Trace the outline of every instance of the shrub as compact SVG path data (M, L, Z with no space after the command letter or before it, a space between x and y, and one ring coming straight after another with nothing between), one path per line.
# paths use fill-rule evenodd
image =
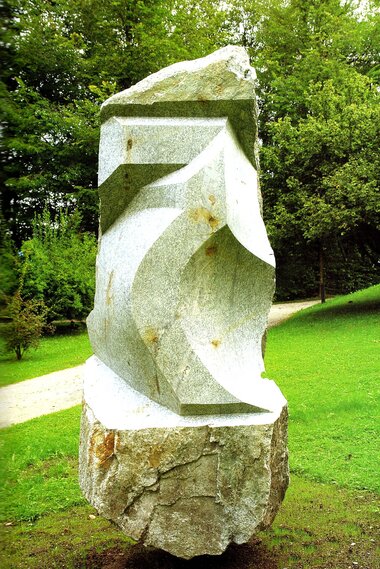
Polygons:
M95 236L79 232L80 218L78 214L69 215L62 212L57 219L52 219L47 210L42 215L35 218L32 239L24 242L21 249L23 280L23 294L25 298L44 301L49 310L49 319L84 319L92 309L95 287L95 264L97 243Z
M17 360L21 360L24 353L30 348L37 348L39 343L40 338L45 328L52 329L46 325L48 309L42 301L32 300L23 300L19 291L14 294L8 305L8 313L12 320L4 329L3 334L5 338L6 346L6 350L15 352Z

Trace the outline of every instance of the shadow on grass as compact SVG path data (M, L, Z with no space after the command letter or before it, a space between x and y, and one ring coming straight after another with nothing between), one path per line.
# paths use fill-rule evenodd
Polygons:
M249 543L242 545L231 545L222 556L199 556L189 560L180 559L160 550L152 548L147 548L139 544L130 547L126 550L117 547L102 552L92 551L87 554L84 567L94 569L168 569L278 569L278 561L260 539L252 539ZM83 567L83 558L75 567L79 569Z
M325 321L330 319L343 318L350 316L365 316L380 313L380 298L376 298L364 301L358 300L347 300L343 303L329 305L328 303L324 305L316 305L305 311L298 313L296 318L292 319L292 323L296 322L303 325L308 322L315 321Z

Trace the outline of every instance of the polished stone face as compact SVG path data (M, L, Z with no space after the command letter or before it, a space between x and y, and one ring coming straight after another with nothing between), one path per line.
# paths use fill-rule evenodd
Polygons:
M243 148L252 133L256 133L253 74L244 51L239 48L226 48L202 60L174 65L150 77L131 89L110 99L103 107L104 121L101 132L99 171L102 233L98 256L95 307L87 322L94 354L132 387L157 402L182 415L279 410L285 401L273 381L261 379L263 365L261 346L274 289L274 258L262 219L254 148L247 152ZM208 98L212 105L205 108L213 116L190 116L195 104ZM232 94L245 105L238 122L239 109L224 103ZM195 101L188 100L189 93L194 93L198 89ZM181 96L183 105L178 109L175 98Z

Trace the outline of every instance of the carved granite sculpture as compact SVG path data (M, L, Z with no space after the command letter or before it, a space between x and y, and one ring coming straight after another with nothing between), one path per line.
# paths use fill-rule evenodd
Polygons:
M101 233L98 256L95 307L88 319L88 328L95 355L87 362L81 435L80 481L83 492L101 514L115 521L129 536L182 557L222 553L231 541L242 543L271 522L283 498L288 482L286 438L287 404L275 382L261 378L263 367L261 348L274 288L274 258L262 219L257 174L257 142L254 73L244 49L229 46L203 59L171 65L103 103L99 166L99 189L101 201Z

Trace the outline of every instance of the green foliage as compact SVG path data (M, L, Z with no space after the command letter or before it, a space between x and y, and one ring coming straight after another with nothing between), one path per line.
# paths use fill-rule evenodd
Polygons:
M98 200L96 190L96 170L98 139L98 106L92 101L83 102L75 100L65 104L47 99L19 78L16 83L17 88L6 96L4 106L7 117L7 124L4 140L4 150L8 160L4 168L6 179L2 201L2 208L16 243L20 245L22 239L30 235L30 222L36 212L41 214L46 204L54 212L59 211L63 204L71 210L78 209L83 216L82 229L95 231L97 226L98 208Z
M71 319L81 319L87 316L93 305L95 277L96 241L95 236L85 233L79 233L80 219L78 213L70 216L61 212L55 221L46 209L41 216L36 216L33 225L33 238L24 242L21 249L23 260L22 269L23 275L23 289L25 297L43 300L49 309L49 320L64 318Z
M276 238L281 241L288 240L289 234L300 235L306 241L318 241L337 236L344 236L365 224L376 228L380 219L378 174L380 167L377 149L380 142L380 97L377 90L372 90L368 79L350 70L344 78L311 83L304 95L310 109L310 114L297 120L289 116L272 123L268 130L271 137L271 145L263 148L262 157L266 169L271 173L275 172L275 179L265 176L266 185L273 187L283 180L286 185L281 193L276 195L268 210L272 223L277 227Z
M266 353L266 374L280 386L289 403L290 417L289 432L290 463L292 471L312 479L357 488L365 488L380 492L378 472L373 457L378 456L379 422L374 420L380 413L380 395L378 381L378 317L380 306L380 284L368 289L329 301L324 305L316 305L299 313L282 325L269 330Z
M380 268L376 251L377 231L370 232L367 228L361 228L355 235L332 239L327 243L328 254L326 259L325 270L328 294L335 295L362 289L380 282ZM315 243L301 245L299 239L277 248L276 289L276 301L314 297L318 296L318 248Z
M3 333L5 340L5 346L6 350L15 352L17 360L21 360L25 352L31 348L38 348L43 331L47 328L47 319L48 309L42 300L24 300L18 290L11 299L7 307L7 311L11 321L3 329Z
M356 258L359 250L372 270L378 252L380 217L379 195L380 93L378 87L380 15L373 2L368 2L368 11L358 9L358 2L333 0L306 2L302 0L260 2L249 0L240 4L244 17L241 38L250 49L253 63L258 73L258 93L260 109L259 130L263 143L261 152L262 186L266 221L279 266L278 281L282 299L296 294L301 297L310 289L309 276L323 270L323 263L342 266L342 260ZM298 286L287 282L288 275L293 282L291 258L304 259L303 267L296 267ZM360 281L364 262L358 262L355 267L351 261L350 274L356 273L350 282ZM363 285L380 281L380 269L375 266L373 275ZM316 278L314 293L319 288Z
M41 0L9 0L3 10L4 20L2 53L5 61L1 91L3 97L4 171L2 179L2 210L13 239L18 247L31 235L31 219L47 206L54 215L63 207L81 214L81 230L96 233L98 214L96 186L99 106L108 96L130 86L149 74L176 61L203 56L228 43L242 44L248 47L258 74L259 130L262 141L261 166L265 217L279 266L278 280L281 297L301 296L311 289L310 276L318 274L320 260L325 261L330 292L338 286L337 270L328 271L328 266L343 266L342 260L351 259L346 278L343 273L340 281L365 284L380 281L380 268L371 275L362 266L372 267L379 250L379 148L380 13L376 1L370 0L363 5L357 1L245 0L222 2L215 0L141 0L134 2L119 0L58 0L52 3ZM292 258L304 258L307 262L295 268L296 278L287 267ZM287 287L288 272L292 281Z
M18 284L16 263L16 258L13 244L8 231L7 232L5 223L0 214L0 306L6 304L8 297L16 291Z
M52 3L41 0L9 0L4 20L7 50L5 56L9 63L3 72L5 180L2 203L2 209L17 245L30 234L30 222L35 212L40 214L47 203L53 213L64 207L81 212L81 229L96 233L98 216L97 183L97 156L99 132L98 118L100 104L113 93L129 87L147 75L178 60L205 55L223 42L227 35L224 24L224 13L218 1L140 0L136 3L122 0L58 0Z

